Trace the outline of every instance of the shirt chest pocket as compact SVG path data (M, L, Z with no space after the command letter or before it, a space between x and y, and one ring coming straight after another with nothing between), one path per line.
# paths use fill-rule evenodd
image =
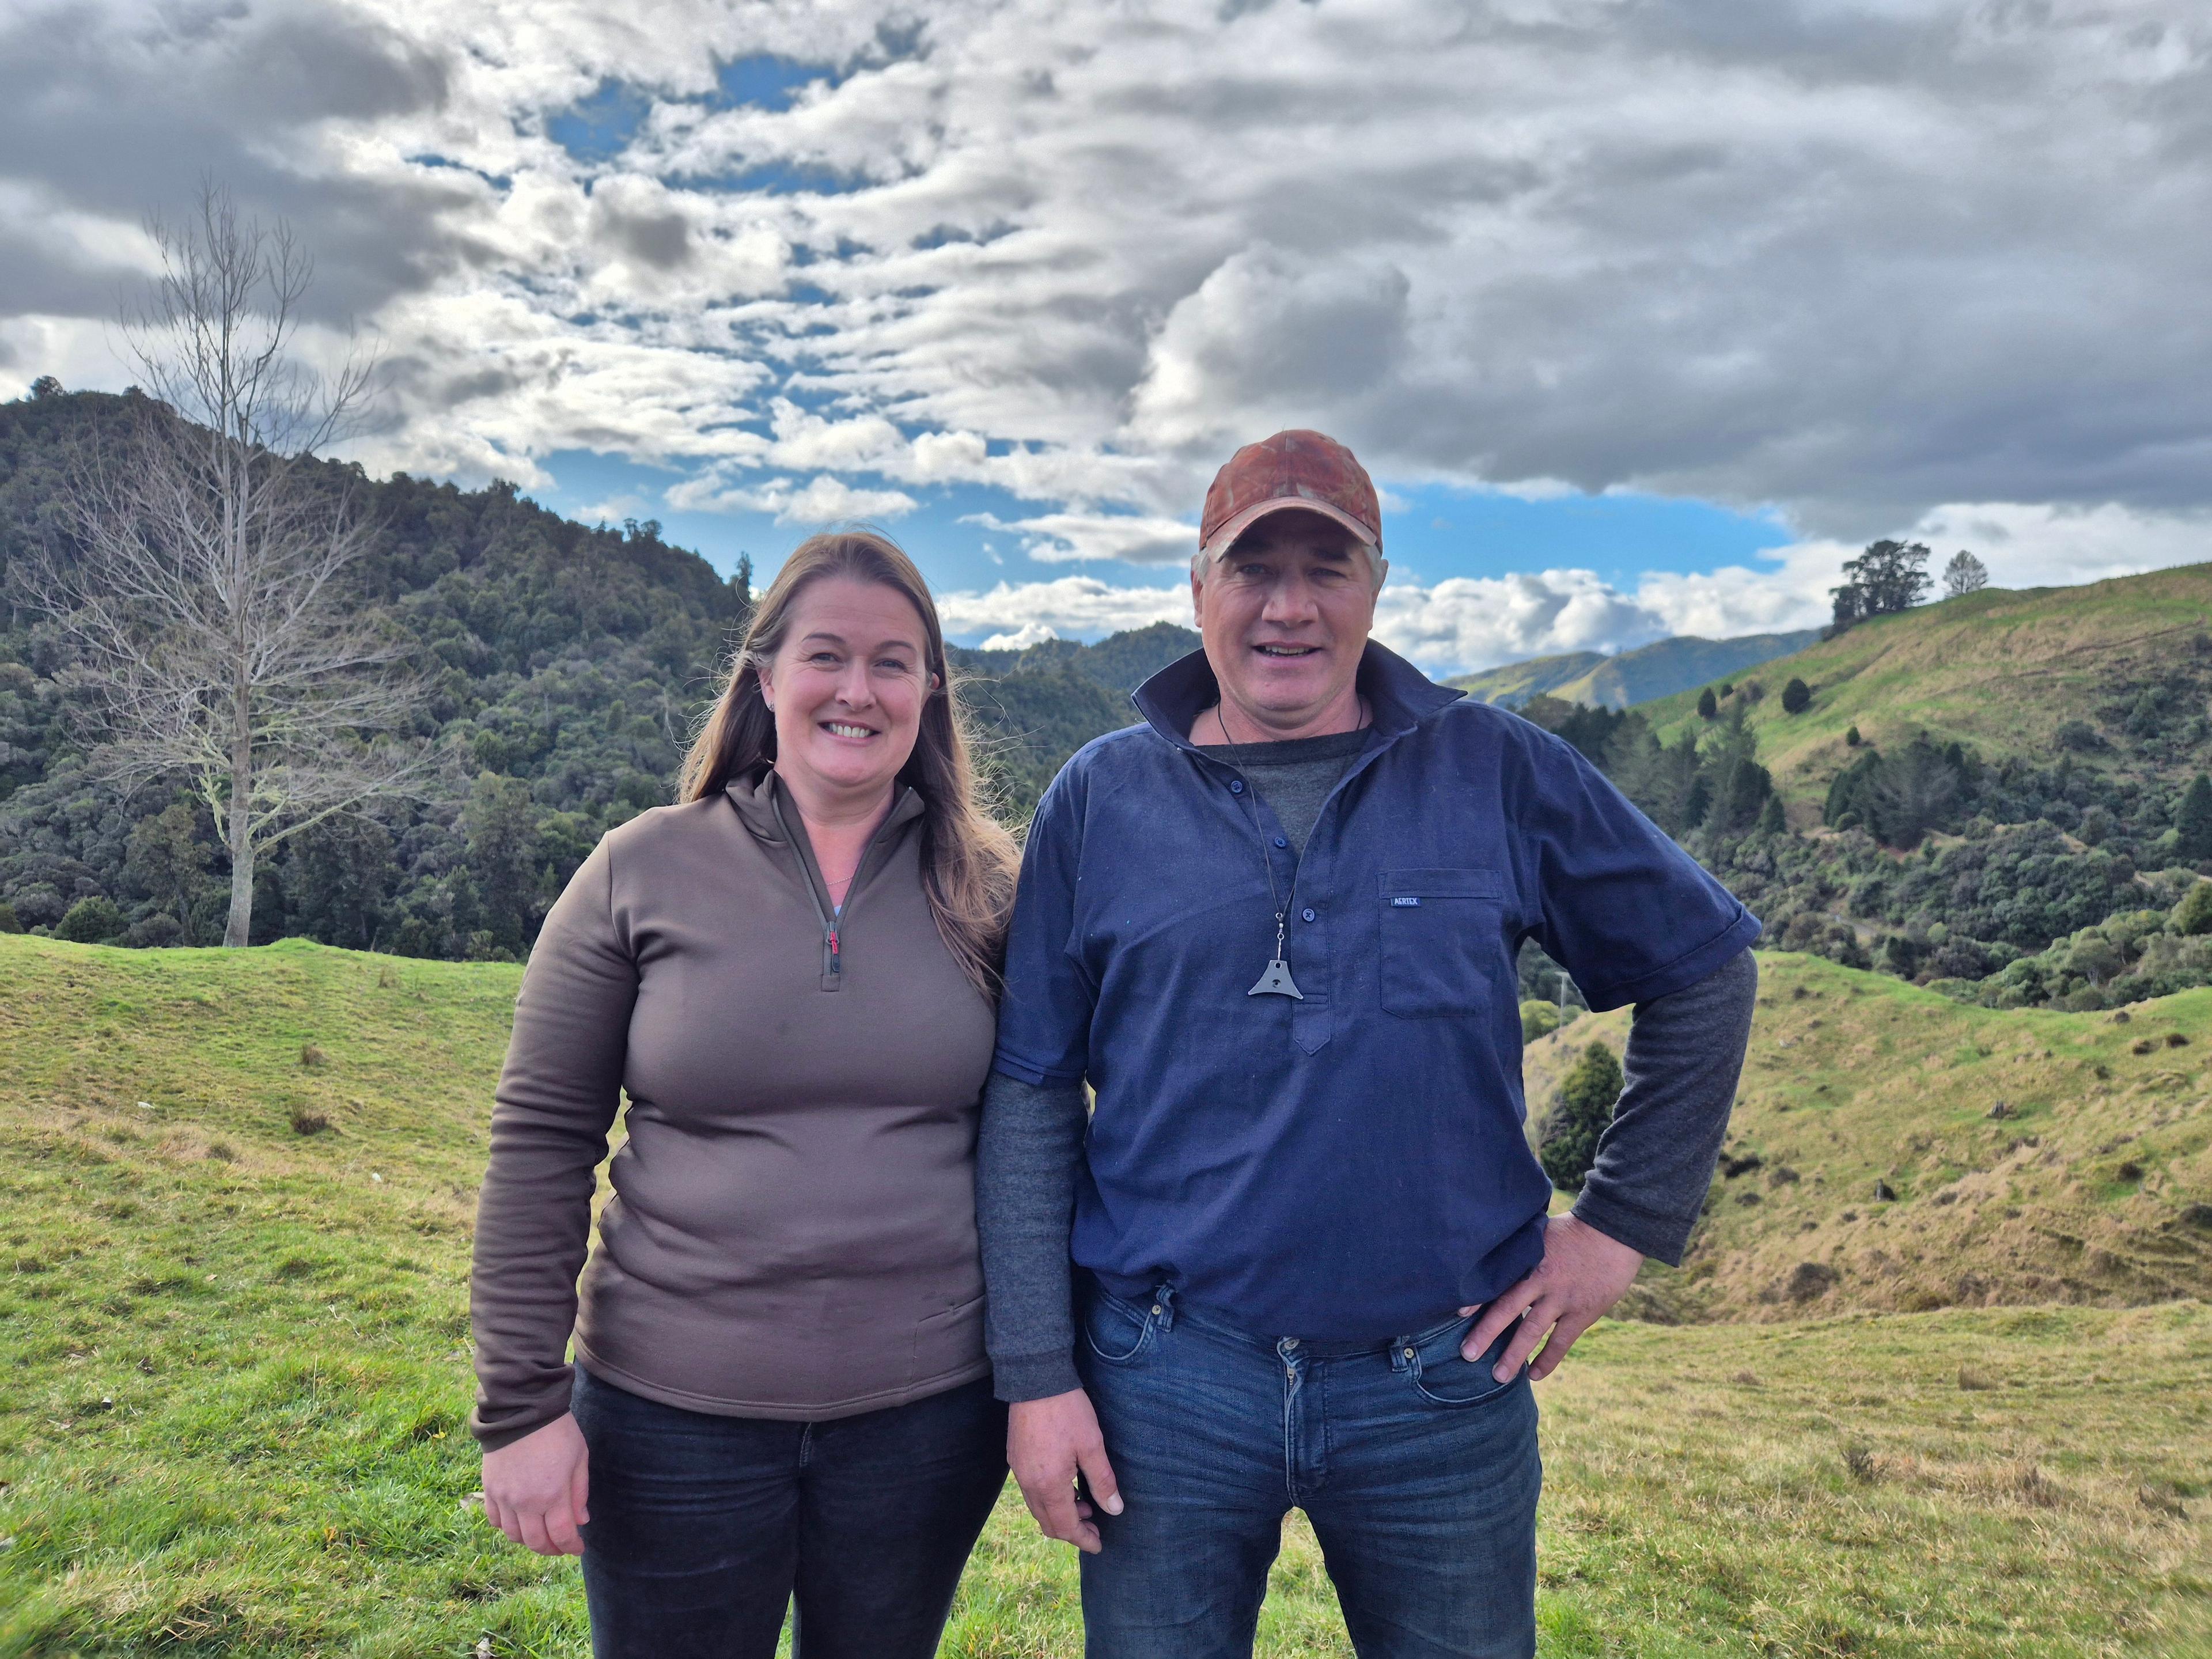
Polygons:
M1380 876L1380 1000L1385 1012L1403 1018L1480 1017L1489 1011L1491 967L1501 956L1500 916L1502 886L1495 872L1480 869L1384 870Z

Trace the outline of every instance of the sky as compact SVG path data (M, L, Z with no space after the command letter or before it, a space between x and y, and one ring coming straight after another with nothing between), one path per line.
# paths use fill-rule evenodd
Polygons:
M591 521L648 518L726 570L746 553L763 580L804 536L837 522L876 523L915 552L958 641L1013 642L1190 618L1187 566L1206 482L1237 446L1290 425L1322 428L1352 447L1381 488L1389 573L1376 634L1437 673L1559 652L1808 627L1825 620L1841 561L1884 535L1977 554L2002 587L2077 583L2212 556L2212 15L2198 0L933 0L932 4L460 0L0 0L0 399L50 373L74 389L129 382L114 319L156 267L149 216L179 216L210 179L264 222L288 221L318 260L301 350L326 368L373 349L382 375L373 419L341 449L375 472L514 483L547 507Z

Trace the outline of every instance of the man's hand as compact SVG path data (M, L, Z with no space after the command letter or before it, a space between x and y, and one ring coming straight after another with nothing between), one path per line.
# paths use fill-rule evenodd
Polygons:
M483 1456L483 1483L487 1517L510 1539L542 1555L582 1555L585 1547L577 1529L587 1521L588 1455L586 1442L572 1414L566 1413L520 1439Z
M1007 1460L1030 1510L1045 1536L1074 1544L1085 1553L1099 1553L1101 1541L1091 1504L1078 1498L1075 1484L1079 1472L1098 1504L1109 1515L1120 1515L1123 1507L1092 1405L1085 1391L1079 1389L1041 1400L1013 1403L1009 1409Z
M1550 1338L1529 1369L1532 1380L1541 1380L1557 1368L1577 1339L1614 1305L1632 1284L1644 1257L1570 1214L1551 1219L1545 1229L1543 1261L1528 1275L1492 1302L1461 1348L1463 1358L1477 1361L1507 1326L1525 1312L1527 1318L1493 1370L1497 1381L1510 1381L1548 1330ZM1476 1311L1473 1306L1460 1309L1462 1316Z

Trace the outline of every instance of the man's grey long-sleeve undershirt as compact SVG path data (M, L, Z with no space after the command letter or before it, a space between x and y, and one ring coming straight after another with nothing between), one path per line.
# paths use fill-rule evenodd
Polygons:
M1624 1062L1626 1085L1574 1212L1578 1218L1644 1255L1678 1265L1709 1187L1747 1048L1757 984L1755 961L1747 949L1694 985L1635 1006ZM1008 1401L1046 1398L1081 1386L1074 1364L1070 1237L1077 1173L1088 1122L1081 1085L1037 1087L994 1072L984 1090L977 1158L978 1222L988 1295L986 1338L999 1397ZM1269 746L1263 762L1255 744L1213 751L1246 770L1301 851L1322 802L1360 745L1328 738Z

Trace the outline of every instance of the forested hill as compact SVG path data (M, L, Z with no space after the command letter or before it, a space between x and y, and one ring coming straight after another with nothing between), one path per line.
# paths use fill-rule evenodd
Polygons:
M1522 711L1583 749L1643 809L1739 893L1767 923L1769 940L1901 975L1987 1006L2107 1009L2212 981L2212 566L2196 565L2069 588L1979 592L1863 620L1799 653L1622 713L1537 696Z
M328 483L354 489L379 534L357 570L364 601L388 605L438 691L421 735L438 738L454 758L446 799L422 805L389 803L371 817L334 820L284 842L257 871L255 939L299 933L336 945L425 956L495 957L523 952L551 897L604 830L669 798L683 746L751 603L743 576L725 580L698 555L667 544L652 523L597 529L565 520L501 483L474 492L399 475L379 482L330 462ZM51 626L11 605L0 631L0 926L54 928L76 910L70 933L144 944L211 943L220 937L228 872L206 809L173 788L121 792L88 778L66 718L70 663ZM1088 647L1054 641L1024 653L958 653L968 701L986 722L985 761L1006 811L1019 818L1073 748L1131 718L1126 695L1141 678L1195 646L1196 635L1164 624ZM72 444L119 410L120 398L73 393L0 404L0 585L28 546L64 532L58 502Z

